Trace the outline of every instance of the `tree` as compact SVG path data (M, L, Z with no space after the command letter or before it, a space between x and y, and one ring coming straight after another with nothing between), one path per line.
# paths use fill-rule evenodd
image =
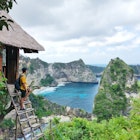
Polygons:
M2 15L1 16L1 12L2 10L7 12L8 13L10 9L12 9L14 1L16 4L16 0L0 0L0 30L4 29L3 28L4 25L7 29L8 31L9 29L10 23L13 22L11 19L9 19L6 17Z

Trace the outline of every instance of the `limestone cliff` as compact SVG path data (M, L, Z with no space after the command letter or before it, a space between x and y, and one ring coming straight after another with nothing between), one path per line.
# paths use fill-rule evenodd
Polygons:
M124 92L127 88L131 88L135 83L135 79L136 80L134 76L134 72L132 68L125 63L125 62L118 58L114 59L113 61L113 59L110 61L103 73L102 80L101 78L100 88L104 88L102 89L108 88L104 85L112 85L119 84L120 87L123 88Z
M56 81L59 82L93 82L91 83L96 82L96 78L90 69L86 67L86 66L82 60L80 59L81 60L71 62L69 63L55 63L51 65L50 64L49 70L49 74L50 72L52 76L55 77Z
M96 83L97 81L97 80L95 76L92 71L88 68L87 67L81 59L79 60L68 63L47 63L43 61L38 58L34 59L29 59L31 58L21 56L20 59L20 69L25 66L26 67L28 68L28 82L34 81L35 83L33 84L38 85L41 83L42 80L44 82L49 76L49 80L50 80L50 76L52 81L48 84L47 85L55 86L58 84L56 83L65 82L79 82ZM44 78L44 81L43 80Z
M133 93L137 94L137 87L136 80L134 77L134 73L131 67L126 64L125 62L118 58L111 60L105 69L102 76L98 93L95 98L95 100L94 104L95 104L94 108L94 112L97 116L99 120L112 118L112 116L127 115L127 110L129 105L129 101L127 97L126 98L126 93Z

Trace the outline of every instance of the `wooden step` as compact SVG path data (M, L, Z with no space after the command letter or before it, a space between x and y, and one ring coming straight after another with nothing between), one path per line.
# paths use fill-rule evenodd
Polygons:
M21 123L29 120L27 119L29 118L22 118L24 119L20 119L20 121Z
M27 117L30 119L37 119L37 116L33 115Z
M39 133L34 136L33 140L38 140L42 137L44 137L44 135L41 130L41 124L38 123L38 119L37 116L34 115L34 109L32 108L32 104L30 100L29 101L29 96L27 99L24 103L24 104L26 108L25 110L18 110L20 106L20 99L21 93L20 91L16 91L14 85L9 85L8 83L7 87L9 94L11 98L11 100L15 108L16 112L18 116L18 121L19 121L22 134L24 137L27 134L31 134L32 136L37 129L37 133L39 129L40 129ZM28 114L25 114L26 113ZM31 124L32 123L34 124Z
M18 115L20 115L25 114L25 113L34 111L34 109L32 108L28 108L24 110L19 110L17 111Z
M38 123L34 123L36 124L32 124L31 127L31 128L35 129L40 127L40 124Z
M26 134L30 132L31 134L31 128L29 127L27 128L22 129L23 133Z
M26 112L31 112L35 110L32 108L28 108L27 107Z
M20 96L20 94L19 93L11 92L10 95L11 97Z
M27 112L24 110L18 110L17 113L19 115L25 114Z
M24 101L24 105L31 104L31 101L27 100L28 101ZM20 106L20 103L17 103L13 105L17 106L16 107Z
M38 133L40 134L34 135L36 136L31 139L33 140L37 140L45 135L42 133Z
M23 122L31 120L30 119L34 120L32 119L37 119L37 116L33 115L31 117L30 115L27 119L26 117L21 119L20 118L20 122Z

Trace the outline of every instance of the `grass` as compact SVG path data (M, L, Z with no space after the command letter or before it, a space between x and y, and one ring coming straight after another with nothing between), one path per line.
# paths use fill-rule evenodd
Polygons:
M137 81L138 86L140 89L140 81Z

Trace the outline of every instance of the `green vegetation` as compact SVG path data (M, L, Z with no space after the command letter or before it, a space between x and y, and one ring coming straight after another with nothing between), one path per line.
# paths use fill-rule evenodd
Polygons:
M114 116L120 116L122 110L122 112L124 112L127 106L126 106L127 104L127 100L123 92L119 91L120 92L112 92L112 95L108 94L105 93L107 92L100 91L100 94L99 92L97 97L96 95L95 106L93 113L97 115L98 119L98 121L104 120L104 119L108 120Z
M47 68L48 67L48 63L43 61L39 59L40 64L44 66L44 68Z
M108 121L104 120L99 123L95 120L91 121L89 121L86 119L76 118L74 119L70 122L58 123L58 121L52 129L50 129L46 130L45 134L46 138L50 140L54 139L61 140L139 140L140 138L140 98L133 100L132 109L133 107L133 109L128 117L124 117L122 116L114 118L114 117Z
M138 81L134 81L136 82L129 88L130 87L126 87L126 91L131 92L138 93Z
M54 63L53 66L54 69L61 69L65 68L66 65L63 63Z
M35 94L30 94L30 95L29 97L32 103L32 105L35 110L35 114L40 118L42 117L46 117L53 114L53 115L57 114L55 115L61 115L65 113L65 107L58 105L54 103L49 102L51 101L46 100L41 96L33 95Z
M0 128L2 128L2 130L8 129L12 129L15 125L15 122L11 119L4 119L0 124Z
M138 88L138 92L140 95L140 81L137 81Z
M0 122L3 121L4 117L7 113L11 111L12 107L12 105L9 105L8 107L8 105L10 101L10 96L8 94L7 89L5 83L7 79L3 77L2 73L0 71Z
M52 113L52 111L51 110L47 110L46 105L47 107L48 102L45 100L44 99L42 96L37 96L33 94L31 94L30 97L30 99L32 103L34 110L35 108L35 113L39 118L53 114Z
M38 58L36 59L30 59L30 62L29 71L32 75L34 72L34 71L41 67L43 65L44 68L47 68L48 67L48 63L47 63L43 61Z
M47 86L51 85L54 81L54 78L49 75L51 74L47 74L45 79L41 79L40 83L42 87L43 86Z
M127 108L129 105L129 100L126 98L125 93L127 91L132 92L136 92L137 94L137 82L136 82L132 85L128 87L127 84L128 79L130 82L133 78L133 70L128 65L118 58L114 59L116 60L111 60L110 62L104 71L100 84L100 88L97 95L96 95L94 103L95 104L93 112L97 117L99 122L105 119L108 120L113 117L119 116L122 115L127 114Z
M14 1L16 4L16 0L0 0L0 10L3 10L7 12L7 13L12 9ZM0 18L0 30L2 30L4 26L5 26L7 30L9 30L9 26L12 26L10 25L13 21L11 19L7 19L4 15L1 15Z
M137 84L140 89L140 81L137 81Z

